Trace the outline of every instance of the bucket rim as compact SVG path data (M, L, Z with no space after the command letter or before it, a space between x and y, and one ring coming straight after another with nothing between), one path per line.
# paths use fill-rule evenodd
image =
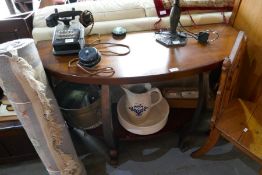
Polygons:
M82 109L88 108L89 107L94 108L94 105L98 105L96 104L101 101L99 97L95 102L91 103L90 106L86 106L79 108L74 108L70 109L59 106L60 109L66 111L78 111Z

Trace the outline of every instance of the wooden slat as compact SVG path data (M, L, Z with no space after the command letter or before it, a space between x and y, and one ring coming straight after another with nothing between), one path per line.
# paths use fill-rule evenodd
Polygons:
M243 31L240 31L230 54L229 59L231 63L230 70L228 71L228 75L226 81L227 81L225 86L223 99L222 101L223 105L227 105L233 97L236 92L238 92L238 88L239 74L240 70L239 68L245 58L244 55L246 47L246 40L245 35ZM224 69L224 64L223 67Z
M250 119L255 108L255 103L247 102L239 99L231 102L228 106L223 112L221 116L216 124L216 128L218 129L231 140L236 141L238 141L242 134L243 130L243 129L248 127L247 123Z

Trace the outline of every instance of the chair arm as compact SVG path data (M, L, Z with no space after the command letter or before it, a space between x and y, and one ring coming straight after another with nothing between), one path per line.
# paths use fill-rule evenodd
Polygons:
M229 57L225 58L224 62L223 63L219 86L216 97L214 109L213 114L211 120L211 127L214 124L223 110L224 107L228 105L228 104L232 99L236 93L237 89L237 84L241 65L246 47L246 38L244 32L240 31L234 45Z

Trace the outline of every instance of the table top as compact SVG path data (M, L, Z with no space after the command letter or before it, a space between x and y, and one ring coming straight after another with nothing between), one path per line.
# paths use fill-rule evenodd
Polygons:
M114 68L115 73L112 77L90 76L77 67L69 68L68 65L69 60L77 57L77 55L63 56L54 56L52 53L52 48L51 41L41 41L36 44L44 67L48 73L58 78L72 82L78 83L95 84L125 84L151 82L168 80L176 78L180 78L211 70L221 64L225 57L229 56L231 50L236 39L238 32L237 30L228 25L221 24L199 26L188 28L195 33L204 30L213 30L219 32L219 38L215 41L206 45L201 45L194 38L189 38L185 47L168 48L160 44L155 41L155 35L152 31L128 33L125 39L121 40L114 40L111 35L102 35L101 38L103 42L111 42L124 44L130 46L130 54L123 56L102 56L101 61L97 66L100 67L104 67L108 66ZM96 37L92 36L86 39L88 43L94 41ZM121 48L107 48L108 50L121 51ZM173 72L169 70L175 68ZM99 51L100 46L96 47Z

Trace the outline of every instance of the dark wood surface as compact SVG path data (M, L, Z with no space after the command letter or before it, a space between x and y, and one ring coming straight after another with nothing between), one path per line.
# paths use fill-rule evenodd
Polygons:
M228 25L219 24L215 25L198 26L190 29L194 32L198 32L204 30L214 30L218 32L220 36L218 40L207 45L200 45L195 39L189 38L186 47L170 48L166 48L155 41L154 32L144 32L128 33L125 39L121 40L116 40L112 39L111 35L104 35L101 37L103 42L111 42L129 45L131 50L130 54L123 56L102 56L102 59L98 66L101 67L109 66L114 68L116 72L112 77L89 76L84 72L77 68L68 68L68 63L72 58L76 58L78 55L64 56L54 56L52 53L52 48L51 41L42 41L37 43L37 47L44 66L48 73L61 79L77 83L98 84L118 84L137 83L159 81L167 80L184 77L213 69L220 64L221 64L225 57L229 55L235 41L238 31ZM93 36L88 38L86 43L94 41L96 38ZM178 68L178 71L170 73L169 68ZM113 51L123 51L120 47Z

